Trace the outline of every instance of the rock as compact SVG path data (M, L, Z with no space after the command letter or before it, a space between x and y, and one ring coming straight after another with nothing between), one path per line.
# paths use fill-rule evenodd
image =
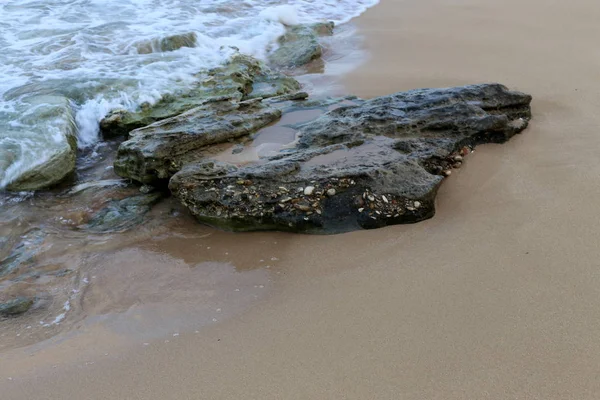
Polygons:
M330 197L334 196L336 194L336 190L332 188L328 189L326 193Z
M303 125L298 133L299 139L293 148L287 148L269 159L241 165L221 163L207 170L192 162L186 165L170 179L170 191L203 223L237 231L258 230L277 230L318 233L330 233L382 227L387 225L417 222L434 216L434 198L443 179L436 169L463 148L491 142L502 143L526 127L530 116L530 95L511 91L499 84L486 84L443 89L422 89L399 93L341 106ZM283 194L278 188L284 186L304 189ZM317 195L333 188L337 194L333 197Z
M74 172L77 147L77 130L74 118L74 114L68 99L61 96L43 95L45 96L33 96L24 100L31 105L31 112L22 116L17 128L0 133L0 180L0 188L5 188L12 191L29 191L47 188L58 183ZM10 140L1 140L4 136Z
M118 175L147 184L159 183L169 178L188 162L196 160L195 153L207 146L222 143L250 134L280 118L281 114L280 110L264 105L257 99L246 102L236 103L228 101L214 102L191 110L185 113L130 132L132 137L120 145L114 164L114 170Z
M146 54L158 52L164 52L177 50L184 47L195 47L197 43L197 35L193 32L180 34L165 37L141 41L134 44L133 47L137 50L138 54Z
M240 144L237 144L232 150L232 154L239 154L243 152L244 148L244 146Z
M311 196L315 188L314 186L307 186L303 191L304 195Z
M30 309L33 304L33 299L26 297L18 297L14 299L6 302L0 303L0 315L5 316L14 316L25 313Z
M274 71L255 58L237 53L231 59L227 65L207 71L207 78L197 83L195 87L183 93L165 96L157 103L153 105L146 104L137 112L130 112L126 110L119 109L111 111L100 123L100 129L105 137L112 137L127 134L135 129L149 125L155 122L176 116L197 107L209 105L210 103L226 101L237 102L252 98L266 98L284 95L299 90L300 86L296 80Z
M281 68L290 68L304 65L322 56L322 48L317 37L333 34L334 23L330 22L307 25L300 25L289 27L287 31L278 41L279 47L272 53L268 57L270 63L275 66Z
M144 216L151 208L156 203L161 199L162 194L158 193L147 194L129 197L119 200L113 200L109 202L107 206L97 212L82 228L95 233L122 232L129 229L142 222Z

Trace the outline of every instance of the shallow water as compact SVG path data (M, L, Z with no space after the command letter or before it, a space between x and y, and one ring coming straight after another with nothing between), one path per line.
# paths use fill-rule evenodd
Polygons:
M35 299L32 309L20 317L0 319L0 352L37 343L50 343L64 335L99 326L123 337L147 340L182 331L188 331L231 317L249 307L268 293L280 259L279 253L290 235L275 233L236 234L224 232L198 224L178 201L167 194L149 211L114 225L97 222L98 216L110 213L117 201L142 195L138 186L115 175L112 166L119 140L100 143L80 158L75 177L46 192L0 194L0 302L19 296L26 296ZM236 144L227 143L207 150L206 157L233 163L259 162L292 144L301 125L334 108L353 103L342 99L333 99L320 106L316 103L290 104L279 121Z
M149 340L180 332L188 331L229 318L248 308L268 293L279 262L279 250L286 240L277 234L245 235L241 237L197 224L172 201L166 199L154 209L145 224L125 233L95 235L68 231L48 233L49 226L34 231L44 233L37 245L43 247L25 267L0 281L1 297L9 297L13 294L33 296L36 300L31 310L17 318L0 319L0 352L41 342L42 346L58 334L77 333L98 326L120 336L137 340Z

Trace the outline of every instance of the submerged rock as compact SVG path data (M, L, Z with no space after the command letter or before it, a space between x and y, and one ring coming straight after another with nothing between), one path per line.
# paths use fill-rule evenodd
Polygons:
M276 74L262 72L254 76L251 91L243 99L263 98L263 99L286 95L286 94L293 95L300 89L300 84L293 78L280 74Z
M100 128L105 136L111 136L124 135L134 130L168 118L173 117L200 106L205 106L211 103L227 100L235 102L257 97L264 98L278 96L297 91L300 87L299 83L294 79L272 70L259 61L252 57L238 53L233 56L228 64L208 71L208 77L187 92L176 95L167 95L154 105L146 104L139 112L130 112L126 110L115 110L108 114L100 123Z
M0 251L0 265L0 278L12 274L22 268L27 267L34 263L36 257L42 249L42 245L47 235L39 229L33 229L22 235L10 237L9 243L14 243L11 249L6 253Z
M8 140L0 140L0 186L12 191L29 191L43 189L58 183L74 172L77 146L77 130L74 118L74 114L68 99L61 96L43 95L45 96L33 96L25 100L31 107L31 111L20 118L18 128L3 133Z
M5 316L14 316L25 313L30 309L33 304L33 299L26 297L18 297L14 299L6 302L0 303L0 315Z
M264 105L257 99L244 102L236 103L229 101L213 102L179 115L130 132L131 138L120 145L114 165L114 170L118 175L147 184L158 183L162 180L167 180L185 164L197 159L195 152L207 146L223 143L250 134L276 120L282 115L280 110Z
M434 199L438 188L462 149L484 143L501 143L526 128L530 115L531 95L510 91L499 83L443 89L422 89L398 93L339 107L302 126L299 132L300 138L294 148L285 150L267 160L243 165L210 162L206 160L187 164L170 179L169 189L201 222L231 230L280 230L328 233L364 228L379 228L387 225L418 222L434 215ZM146 157L152 160L152 151L147 151Z
M197 43L197 35L193 32L188 33L173 35L165 37L141 41L134 44L133 47L137 50L138 54L146 54L160 52L174 51L184 47L195 47Z
M278 39L278 47L274 52L269 55L269 62L276 67L290 68L304 65L322 56L322 47L318 40L319 36L332 35L334 27L334 22L327 22L325 23L319 23L308 25L300 25L289 27L286 33Z
M97 212L83 228L90 231L98 233L121 232L129 229L142 222L145 214L150 211L151 207L155 204L162 198L162 194L158 193L147 194L129 197L119 200L113 200L109 202L107 206Z

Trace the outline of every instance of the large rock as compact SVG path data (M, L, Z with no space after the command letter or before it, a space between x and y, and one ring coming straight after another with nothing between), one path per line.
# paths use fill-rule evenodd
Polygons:
M325 23L319 23L308 25L300 25L289 27L286 33L278 39L278 48L272 53L268 57L270 63L275 66L281 68L291 68L301 66L321 57L322 53L322 47L319 41L319 36L333 35L334 22L329 22Z
M135 130L130 133L130 139L120 144L114 164L114 170L118 175L148 184L155 184L168 179L184 165L197 159L196 152L208 146L226 142L248 135L280 118L281 114L280 110L262 104L259 99L237 103L229 101L213 102L193 109L180 115L160 121L146 127Z
M299 83L294 79L272 70L259 61L252 57L237 53L233 56L228 64L208 71L208 77L187 92L174 95L166 95L156 104L152 105L146 104L137 112L131 112L124 110L114 110L101 121L100 128L105 136L114 136L127 134L135 129L146 126L158 121L179 115L193 108L225 100L236 102L255 97L267 98L297 91L300 87Z
M524 129L530 117L530 95L510 91L500 84L487 84L444 89L422 89L385 96L340 107L304 125L299 132L300 138L293 149L288 149L267 160L243 165L220 163L208 160L188 164L172 177L169 186L172 192L201 222L231 230L280 230L328 233L414 222L429 218L434 215L434 199L439 186L452 167L460 164L468 148L483 143L501 143Z
M72 108L68 99L61 96L44 95L34 96L24 100L30 107L30 111L21 117L16 128L0 133L0 189L4 187L12 191L28 191L46 188L60 182L74 171L77 146L77 131Z

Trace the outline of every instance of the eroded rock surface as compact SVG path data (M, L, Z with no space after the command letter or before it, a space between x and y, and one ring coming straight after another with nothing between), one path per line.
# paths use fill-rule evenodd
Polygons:
M256 100L237 103L226 100L221 102L214 102L193 109L182 114L130 132L131 138L119 146L114 166L118 175L148 184L156 183L168 179L188 162L195 160L194 152L211 145L227 142L250 134L280 118L281 110L263 104Z
M444 89L423 89L398 93L339 107L301 126L295 146L267 159L245 164L224 163L208 159L200 159L185 164L170 180L169 189L201 222L231 230L281 230L328 233L414 222L429 218L434 215L434 199L439 186L451 167L459 165L469 148L482 143L501 143L525 129L530 118L530 95L514 92L499 84L487 84ZM145 158L154 159L152 148L147 147ZM191 140L203 140L203 133Z

